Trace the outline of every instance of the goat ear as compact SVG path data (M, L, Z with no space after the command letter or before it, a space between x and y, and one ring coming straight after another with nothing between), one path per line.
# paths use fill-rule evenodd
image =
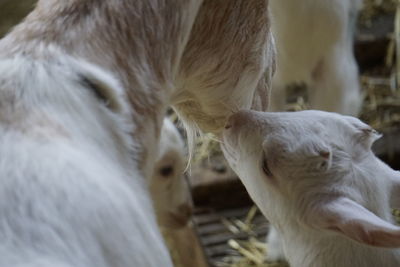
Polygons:
M101 101L111 110L117 113L121 113L126 110L126 108L121 100L119 100L123 98L123 90L116 79L110 74L90 65L84 64L82 69L78 75L80 79L80 83L86 88L92 91L93 94Z
M330 201L326 203L319 203L318 206L314 207L309 221L312 227L336 232L360 243L372 246L389 248L400 247L400 228L383 220L362 206L350 199L342 197Z
M360 132L361 138L358 139L369 149L370 148L374 142L382 137L382 135L371 127L369 126L365 126L367 127L360 128Z
M319 161L318 159L317 169L319 169L321 171L325 171L329 169L331 165L331 153L328 149L324 149L319 151L318 150L318 155Z

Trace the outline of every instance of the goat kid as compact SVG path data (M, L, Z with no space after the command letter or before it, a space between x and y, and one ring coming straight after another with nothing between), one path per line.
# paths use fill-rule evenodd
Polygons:
M283 248L291 266L302 267L347 267L373 267L377 266L394 267L400 265L400 227L394 225L390 207L399 207L400 174L389 167L377 158L371 150L372 143L380 136L369 126L355 118L321 111L306 111L290 113L266 113L251 111L241 111L231 116L223 133L223 150L230 164L240 177L251 197L276 229L283 240Z
M174 266L204 266L202 253L199 249L199 245L191 224L192 212L192 203L190 195L189 187L184 175L186 160L185 146L181 136L178 130L169 118L165 118L163 124L161 131L159 150L155 165L155 169L152 177L149 182L150 192L156 212L158 223L172 258Z
M172 122L166 118L163 123L160 139L159 153L155 165L155 170L149 183L151 196L153 201L159 225L164 228L171 229L179 229L185 227L188 223L192 214L192 205L188 186L184 176L186 156L184 143L178 131Z

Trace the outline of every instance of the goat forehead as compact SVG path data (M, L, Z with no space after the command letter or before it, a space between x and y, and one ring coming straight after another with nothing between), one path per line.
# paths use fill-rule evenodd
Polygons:
M278 115L275 126L267 126L262 129L262 147L264 152L273 153L277 156L279 155L294 156L296 157L303 154L308 154L311 156L315 154L319 151L330 151L331 149L343 151L351 152L357 144L359 130L353 126L353 122L339 116L315 116L308 120L295 120L302 116L292 116L282 116L280 120ZM253 144L249 141L245 141L249 145ZM361 123L357 119L354 123Z
M350 133L356 131L354 125L359 125L359 127L366 126L362 122L355 118L344 116L338 114L319 111L312 110L308 111L279 113L266 113L263 117L265 124L271 127L265 127L265 131L279 130L281 133L304 134L312 133L315 134L330 134L333 136Z
M282 119L278 119L272 123L267 123L261 128L264 138L264 142L292 143L302 143L306 140L316 140L326 136L332 131L330 126L325 124L320 121L316 120L295 120L283 118Z
M254 151L259 148L265 151L272 148L267 145L275 145L285 147L289 146L288 152L300 152L304 150L305 153L312 152L314 148L326 148L333 147L345 151L349 151L356 144L355 140L359 137L360 127L369 127L365 124L355 118L327 112L311 110L312 111L290 112L275 112L271 113L265 112L245 112L240 116L236 117L239 127L237 133L232 135L237 138L238 144L242 147L243 152ZM252 153L259 155L260 153Z

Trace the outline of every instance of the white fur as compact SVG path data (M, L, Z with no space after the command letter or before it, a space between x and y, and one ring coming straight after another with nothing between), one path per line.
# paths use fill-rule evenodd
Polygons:
M111 76L99 69L84 62L75 60L54 49L45 59L33 59L26 55L0 59L0 237L0 266L152 266L171 266L170 259L156 225L145 183L130 157L131 150L134 145L127 134L132 129L124 120L130 115L126 110L119 85ZM87 78L96 77L102 88L109 91L119 108L113 110L100 101L81 81L82 76Z
M242 111L231 116L223 134L223 150L229 162L241 179L250 195L282 237L284 250L291 266L302 267L373 267L377 266L394 267L400 264L400 227L394 226L390 206L399 206L400 175L378 159L371 150L371 145L380 136L367 125L355 118L321 111L306 111L291 113L267 113L247 111Z
M310 108L315 109L338 112L343 114L354 115L358 114L362 101L358 77L358 70L353 51L353 34L358 11L361 4L361 0L271 0L270 5L272 17L272 31L274 35L277 49L277 66L276 73L273 79L273 86L270 110L275 111L285 111L286 87L296 84L306 84Z
M154 173L150 181L150 192L153 200L158 221L160 226L166 228L177 229L185 227L191 217L191 213L192 209L188 186L185 179L184 172L186 159L185 148L183 141L177 129L169 119L164 119L163 126L161 130L159 152L156 160Z
M266 260L269 262L285 261L286 259L283 248L282 240L277 230L271 224L266 239L267 243Z
M0 236L3 241L0 246L0 266L139 266L171 266L171 262L158 230L145 180L153 171L163 116L168 105L174 105L189 124L219 134L232 110L253 104L265 109L267 100L253 101L254 96L265 98L268 92L269 81L262 82L262 72L272 73L273 46L268 21L268 1L173 1L152 0L138 1L121 1L41 0L27 18L0 41L0 142L4 143L0 150L3 154L0 160L1 204ZM219 72L209 67L199 68L203 62L212 62ZM128 99L130 114L126 114L122 99ZM120 91L116 82L107 73L112 73L124 89ZM245 83L250 81L253 88L242 90ZM84 62L101 66L102 71ZM210 102L210 92L217 100ZM132 122L128 128L125 119ZM186 89L185 84L196 87ZM210 51L210 45L218 50Z

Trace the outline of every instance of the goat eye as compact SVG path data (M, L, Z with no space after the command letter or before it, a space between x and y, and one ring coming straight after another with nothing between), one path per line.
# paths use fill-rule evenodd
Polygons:
M322 161L324 162L320 162L318 165L318 169L322 169L321 170L327 169L328 165L328 162L326 161Z
M269 168L268 163L265 157L263 159L262 168L263 172L268 176L273 176L272 173Z
M164 166L166 167L162 167L159 171L160 175L164 177L168 177L168 176L172 175L173 171L174 173L174 168L171 166Z

